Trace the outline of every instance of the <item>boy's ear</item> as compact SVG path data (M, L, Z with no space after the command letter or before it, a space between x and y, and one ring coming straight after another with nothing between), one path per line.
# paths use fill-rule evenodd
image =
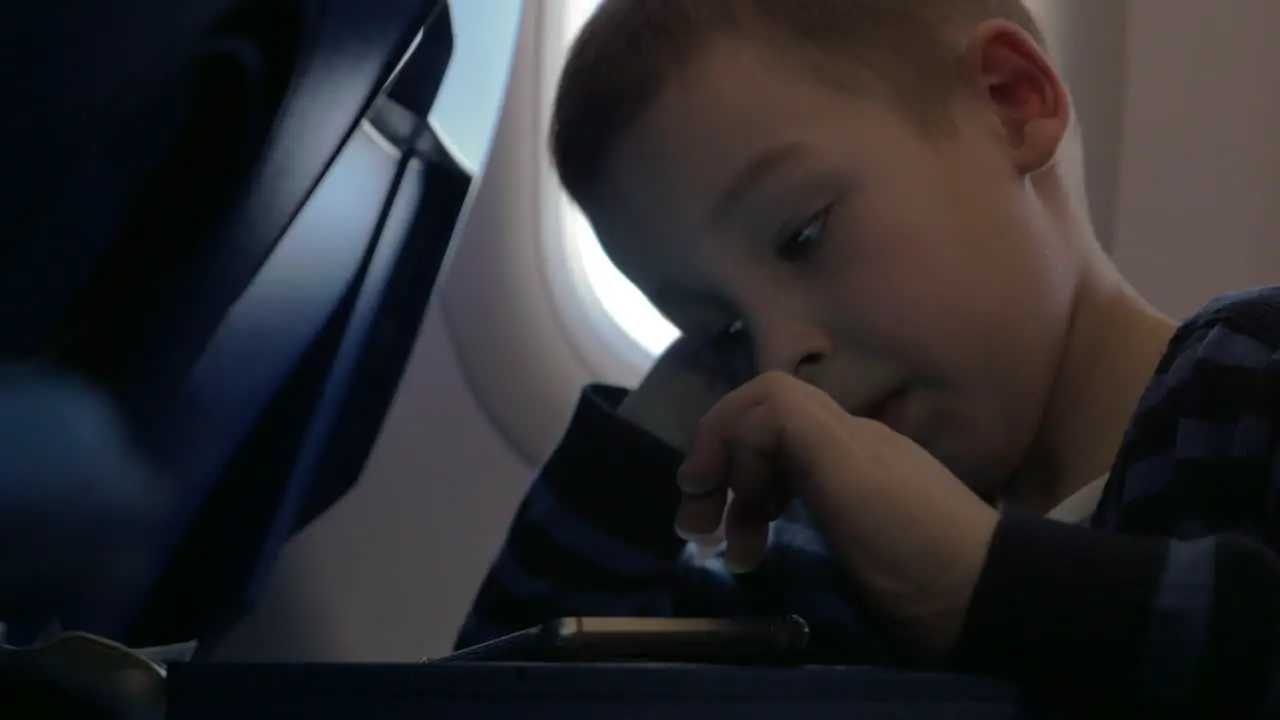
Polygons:
M965 45L962 70L967 80L989 106L998 121L1011 158L1021 174L1032 174L1051 164L1071 125L1072 108L1069 93L1043 49L1023 28L1004 20L989 20L981 23L972 30Z

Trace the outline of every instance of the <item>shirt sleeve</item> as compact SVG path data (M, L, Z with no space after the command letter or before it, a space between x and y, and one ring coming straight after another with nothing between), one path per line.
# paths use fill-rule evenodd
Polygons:
M1005 678L1050 703L1105 714L1127 710L1145 716L1212 717L1274 717L1280 709L1276 660L1280 642L1280 563L1270 549L1255 539L1230 534L1181 541L1117 535L1012 513L1001 519L989 552L987 564L972 599L956 657L960 669Z
M987 562L971 601L956 657L960 669L1003 677L1057 704L1080 705L1086 713L1166 717L1280 717L1280 504L1280 367L1273 344L1260 339L1276 336L1275 313L1269 304L1261 312L1243 313L1233 306L1205 317L1214 322L1185 325L1173 342L1139 408L1117 466L1126 477L1107 492L1115 499L1098 512L1123 535L1017 514L1002 516L988 553Z
M733 576L713 563L695 562L686 552L687 543L675 535L673 521L680 497L674 477L682 458L674 449L615 415L626 391L593 385L583 392L567 432L520 505L499 554L483 582L454 647L461 649L562 617L580 615L615 616L725 616L741 611L745 599L736 591Z

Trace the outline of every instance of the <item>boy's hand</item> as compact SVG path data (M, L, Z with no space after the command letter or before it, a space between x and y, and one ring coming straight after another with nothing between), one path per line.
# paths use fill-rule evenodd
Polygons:
M659 357L638 388L630 394L618 410L622 418L640 427L681 451L687 451L698 422L722 397L752 375L750 352L745 334L741 335L723 333L712 338L680 337Z
M737 569L750 569L763 558L769 526L793 494L800 497L814 518L831 551L872 603L914 648L936 658L948 652L957 639L999 515L917 444L878 422L852 416L821 390L783 373L767 373L756 378L724 397L701 421L679 479L686 496L675 521L683 533L696 536L712 532L724 517L728 563ZM727 492L732 490L733 500L724 516Z

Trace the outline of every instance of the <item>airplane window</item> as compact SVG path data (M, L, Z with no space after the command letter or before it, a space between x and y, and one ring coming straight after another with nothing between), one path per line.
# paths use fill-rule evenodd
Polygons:
M586 289L592 293L609 319L616 324L649 355L657 355L679 336L679 332L611 262L602 248L590 225L574 204L565 197L562 203L564 239L579 266L586 281ZM565 0L565 25L564 46L565 50L598 4L600 0Z
M449 6L455 34L454 54L429 117L439 134L459 159L472 170L481 170L485 165L505 94L524 0L452 1Z

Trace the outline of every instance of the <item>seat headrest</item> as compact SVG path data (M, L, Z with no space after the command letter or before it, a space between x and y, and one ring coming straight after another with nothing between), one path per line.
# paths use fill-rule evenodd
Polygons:
M47 360L97 379L115 393L142 386L164 389L187 370L228 308L246 286L382 87L434 6L422 0L184 0L6 2L0 20L18 44L6 51L24 59L0 69L0 91L11 111L0 117L0 274L0 359ZM153 352L162 339L165 353Z

